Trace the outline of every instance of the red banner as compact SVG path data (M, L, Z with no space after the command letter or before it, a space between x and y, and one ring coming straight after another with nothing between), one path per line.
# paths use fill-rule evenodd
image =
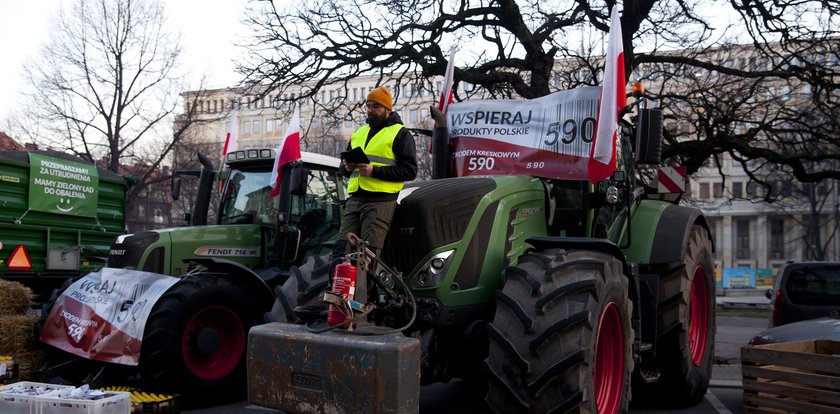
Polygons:
M153 306L161 295L181 279L165 275L122 269L104 268L97 272L88 274L75 282L58 297L52 308L41 333L41 341L73 354L93 360L134 366L138 364L145 324Z
M600 87L586 87L556 93L532 100L490 100L470 101L451 104L447 114L452 151L453 170L458 176L475 175L509 175L513 174L573 180L584 180L588 178L588 165L591 147L595 132Z

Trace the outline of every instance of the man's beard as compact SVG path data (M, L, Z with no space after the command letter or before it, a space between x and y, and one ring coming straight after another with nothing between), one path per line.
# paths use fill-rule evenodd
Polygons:
M369 126L373 127L380 127L384 125L388 118L388 116L384 114L375 113L373 114L368 114L366 121Z

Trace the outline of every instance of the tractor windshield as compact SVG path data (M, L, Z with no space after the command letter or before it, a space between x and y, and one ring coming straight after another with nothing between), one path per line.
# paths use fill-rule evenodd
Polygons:
M251 171L231 170L222 193L221 208L219 224L265 223L270 224L276 223L277 217L277 199L269 197L271 171L255 172Z

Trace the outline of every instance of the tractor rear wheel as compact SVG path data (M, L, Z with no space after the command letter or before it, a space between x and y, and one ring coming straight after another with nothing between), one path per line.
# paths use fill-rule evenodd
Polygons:
M486 361L489 373L489 387L485 402L497 413L542 413L555 412L612 414L626 412L630 399L631 373L634 365L632 351L634 335L631 325L632 306L628 294L628 280L623 274L621 261L612 256L598 252L549 249L542 252L531 252L519 258L518 265L507 268L505 285L497 294L497 307L494 319L488 327L490 342L489 356Z
M685 256L681 261L671 265L653 269L653 273L660 274L657 326L657 365L661 374L658 382L648 384L637 378L634 382L634 392L642 402L675 406L694 405L700 402L708 389L711 374L715 332L715 290L713 249L708 231L699 225L694 225L690 233Z
M290 270L290 277L280 286L275 289L277 298L271 311L271 319L278 322L295 323L301 322L294 312L295 307L303 305L310 305L318 303L320 293L329 288L329 270L330 266L329 259L330 255L318 256L313 255L300 267L293 266Z
M245 388L245 354L248 330L259 322L259 312L244 287L228 279L210 274L198 274L183 279L171 287L155 304L148 318L143 340L139 367L142 378L150 388L166 392L179 392L189 405L200 405L228 401L243 397Z

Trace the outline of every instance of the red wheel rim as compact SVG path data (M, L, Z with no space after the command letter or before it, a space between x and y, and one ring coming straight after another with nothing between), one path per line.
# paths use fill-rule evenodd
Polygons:
M691 285L690 300L689 336L691 357L695 366L699 366L702 362L707 351L708 329L710 317L710 311L708 303L709 297L705 272L699 265L694 272Z
M183 333L181 347L183 359L187 368L196 376L205 380L215 380L226 376L236 368L244 353L246 341L245 329L238 315L228 307L212 306L203 309L195 314L188 323ZM202 340L206 344L199 344Z
M613 414L618 412L621 402L624 379L624 332L620 313L618 307L614 302L610 302L603 310L597 333L595 363L595 388L597 413L602 414Z

